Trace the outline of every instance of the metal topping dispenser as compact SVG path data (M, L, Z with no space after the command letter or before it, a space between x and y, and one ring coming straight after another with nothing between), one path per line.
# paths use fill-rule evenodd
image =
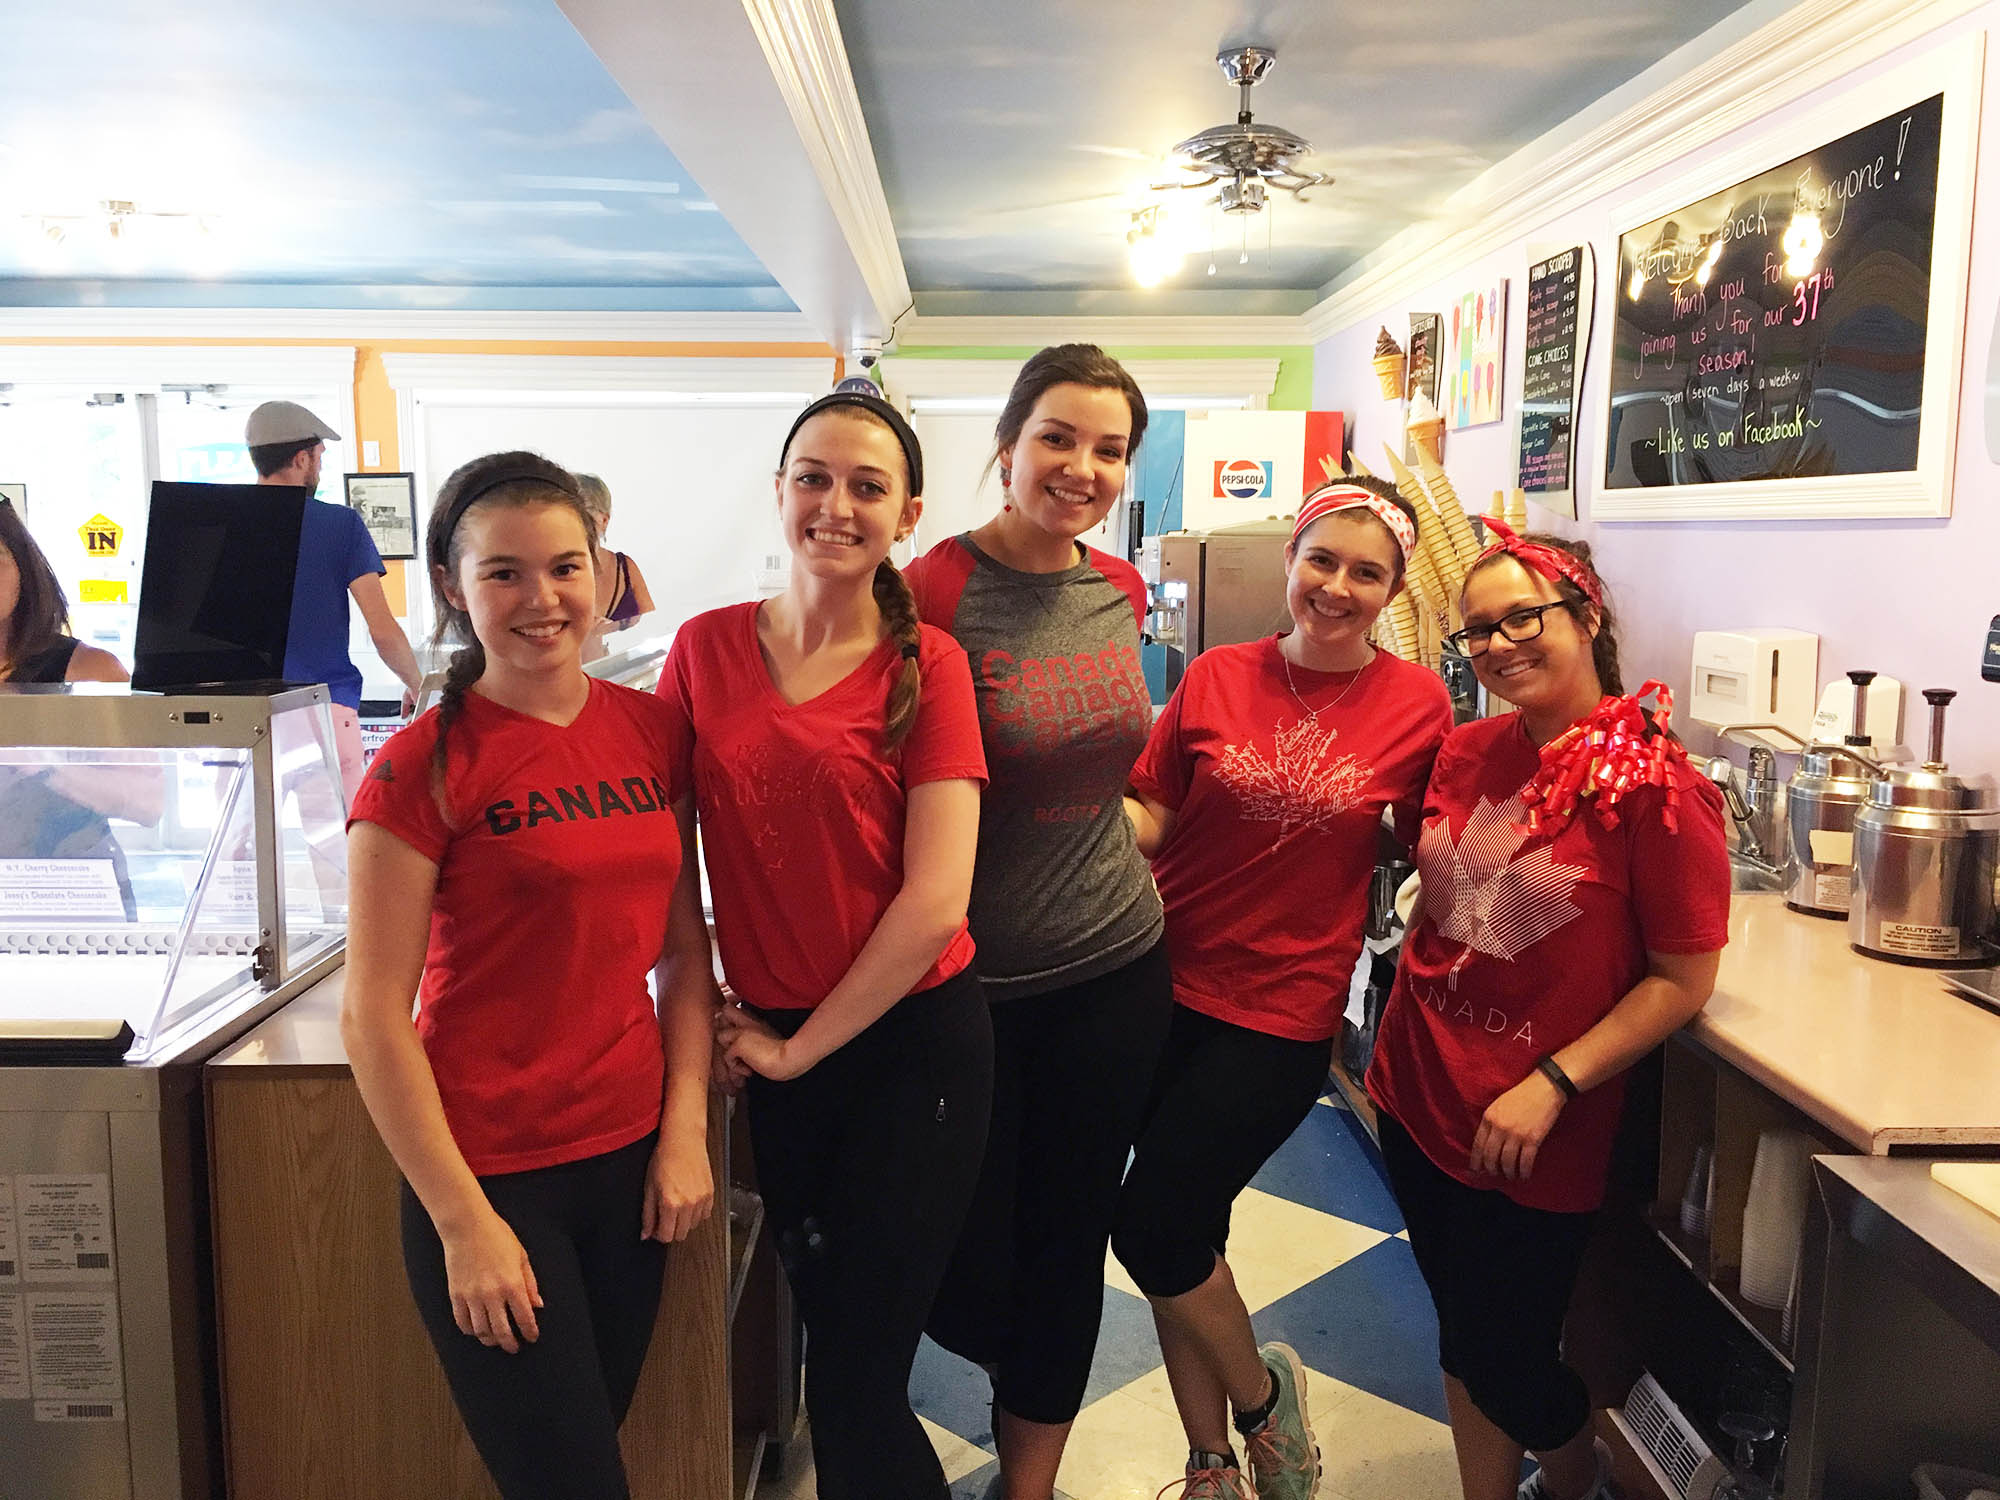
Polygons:
M1996 862L2000 862L2000 790L1990 775L1962 776L1952 773L1942 754L1946 708L1956 695L1951 689L1928 689L1923 694L1932 711L1928 759L1917 769L1893 768L1875 780L1854 824L1854 880L1849 925L1849 942L1858 951L1901 962L1938 966L1980 965L1991 961L1985 938L1993 923Z
M1790 909L1812 915L1840 918L1849 915L1853 874L1855 823L1875 781L1888 773L1872 753L1873 741L1867 730L1867 700L1876 672L1859 670L1846 673L1856 692L1849 731L1839 745L1817 740L1804 748L1800 764L1787 788L1787 815L1791 858L1786 900Z

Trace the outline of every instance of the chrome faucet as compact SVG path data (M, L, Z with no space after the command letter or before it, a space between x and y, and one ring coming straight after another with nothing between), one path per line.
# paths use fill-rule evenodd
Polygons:
M1737 857L1765 872L1779 874L1783 867L1776 855L1779 845L1776 824L1777 783L1773 753L1763 747L1752 747L1745 787L1738 788L1735 765L1726 757L1718 756L1707 762L1706 774L1721 792L1730 815L1737 828Z

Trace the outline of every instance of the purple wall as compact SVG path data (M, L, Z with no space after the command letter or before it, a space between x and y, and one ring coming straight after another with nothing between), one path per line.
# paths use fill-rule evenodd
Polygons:
M1907 687L1903 738L1921 751L1927 719L1920 688L1957 688L1947 751L1956 768L2000 773L2000 683L1981 682L1979 666L1987 623L2000 609L2000 502L1986 445L1984 400L2000 273L2000 86L1988 58L1966 314L1966 339L1952 517L1925 521L1591 523L1590 453L1600 434L1605 398L1603 341L1595 336L1576 428L1582 522L1560 521L1530 505L1532 522L1589 537L1623 618L1621 637L1628 685L1659 676L1686 702L1693 633L1704 628L1787 626L1819 633L1821 685L1852 668L1871 668L1901 678ZM1403 407L1382 400L1370 363L1379 325L1406 339L1410 310L1444 313L1453 295L1497 274L1510 279L1503 421L1446 435L1445 465L1466 505L1482 510L1495 488L1511 488L1530 241L1518 241L1421 292L1380 308L1316 346L1314 406L1355 412L1353 450L1372 468L1386 473L1382 444L1396 435ZM1615 211L1823 99L1816 96L1542 226L1530 239L1537 254L1588 240L1598 259L1597 336L1608 322L1605 265L1616 257ZM1834 84L1833 94L1964 34L2000 26L1998 0ZM1706 748L1708 733L1696 725L1689 743Z

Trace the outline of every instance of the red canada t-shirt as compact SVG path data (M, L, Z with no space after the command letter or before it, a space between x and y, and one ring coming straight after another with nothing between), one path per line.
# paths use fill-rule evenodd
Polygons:
M920 625L921 706L899 756L888 749L884 724L889 689L903 665L898 642L888 638L846 677L810 701L789 705L774 686L757 640L756 602L715 609L686 622L675 640L657 690L671 710L676 755L691 766L723 970L735 994L758 1008L809 1009L819 1004L851 966L902 885L907 788L927 781L987 778L966 654L947 634ZM967 968L974 942L964 925L912 991L929 988Z
M1423 888L1419 921L1404 942L1400 971L1385 1010L1367 1083L1372 1098L1402 1124L1439 1169L1472 1186L1500 1190L1527 1207L1578 1213L1599 1207L1624 1098L1623 1077L1606 1082L1566 1104L1525 1182L1470 1172L1473 1137L1490 1103L1529 1076L1539 1058L1569 1045L1599 1022L1647 972L1647 953L1690 954L1721 950L1728 941L1730 877L1719 793L1686 765L1676 768L1678 832L1666 829L1662 787L1640 787L1620 802L1617 827L1606 828L1590 798L1558 830L1526 835L1520 793L1539 768L1538 754L1517 713L1464 725L1448 738L1433 771L1415 858Z
M1317 673L1286 664L1276 638L1213 648L1196 657L1158 721L1131 778L1136 791L1178 812L1172 834L1152 864L1162 899L1177 1002L1228 1023L1292 1040L1320 1042L1337 1034L1364 931L1368 893L1384 808L1391 809L1400 838L1413 838L1432 763L1451 724L1450 696L1436 675L1383 651L1359 672Z
M664 1076L663 1048L647 980L664 946L669 899L680 871L681 849L671 807L686 776L671 757L671 717L652 696L593 679L583 711L566 727L529 717L471 692L447 736L444 791L452 826L439 808L430 767L440 718L433 709L393 736L376 756L355 800L352 820L378 824L439 866L416 1026L441 1094L448 1125L471 1170L479 1175L519 1172L599 1155L633 1143L659 1124Z

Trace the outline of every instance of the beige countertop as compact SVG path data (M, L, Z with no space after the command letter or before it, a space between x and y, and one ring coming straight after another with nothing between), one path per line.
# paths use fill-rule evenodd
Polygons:
M1946 990L1938 972L1861 957L1848 947L1846 923L1791 913L1777 894L1745 893L1733 897L1730 943L1723 956L1715 994L1688 1032L1701 1046L1814 1118L1857 1150L1868 1154L1951 1145L1990 1145L2000 1155L2000 1017ZM345 1074L348 1065L337 1022L347 972L343 967L212 1060L211 1067L268 1069L307 1075Z
M2000 1016L1946 990L1938 971L1865 958L1849 949L1846 922L1794 914L1775 893L1740 893L1733 897L1730 943L1722 958L1715 994L1688 1031L1702 1046L1807 1113L1862 1153L1885 1154L1891 1149L2000 1144Z

